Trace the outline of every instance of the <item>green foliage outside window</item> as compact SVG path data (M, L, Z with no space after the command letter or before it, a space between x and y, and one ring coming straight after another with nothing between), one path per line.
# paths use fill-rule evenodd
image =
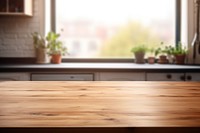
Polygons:
M130 51L133 47L139 44L148 44L148 47L151 48L158 47L161 41L158 36L151 32L151 30L145 27L138 23L134 22L131 22L126 25L127 26L122 27L116 35L104 44L100 54L101 57L128 57L133 57L133 55Z

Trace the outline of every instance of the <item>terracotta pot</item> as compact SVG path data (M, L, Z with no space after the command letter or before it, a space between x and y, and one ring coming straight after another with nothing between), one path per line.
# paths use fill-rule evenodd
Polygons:
M51 63L56 64L60 64L62 59L60 54L52 54Z
M154 64L155 62L155 57L148 57L148 63L150 64Z
M185 59L186 55L184 54L177 54L179 55L175 55L175 58L176 64L185 64Z
M163 55L161 55L159 56L160 60L166 60L167 58L167 56Z
M168 64L167 56L166 55L163 55L159 56L159 58L158 63L161 64Z
M135 63L142 64L146 63L145 62L144 58L145 54L144 52L136 52L138 53L134 53L135 57Z

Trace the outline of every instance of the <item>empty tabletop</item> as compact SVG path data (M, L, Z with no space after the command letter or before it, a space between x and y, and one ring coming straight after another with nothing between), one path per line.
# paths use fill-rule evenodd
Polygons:
M93 81L89 82L63 81L39 81L35 82L31 81L2 81L0 84L0 127L147 127L187 127L189 126L196 127L200 126L200 83L196 82L137 82L131 81L119 82Z

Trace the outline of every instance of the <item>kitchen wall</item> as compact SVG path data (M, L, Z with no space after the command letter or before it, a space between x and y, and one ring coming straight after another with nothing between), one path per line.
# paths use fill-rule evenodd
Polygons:
M186 63L191 64L200 64L200 52L199 54L197 50L196 53L197 56L196 59L193 59L193 46L191 46L192 43L195 35L196 27L196 14L197 16L196 3L195 5L196 0L183 0L182 1L183 4L186 1L187 1L187 12L185 13L187 16L188 17L183 17L182 15L182 20L186 22L184 23L182 23L182 31L181 31L184 35L182 37L182 42L183 42L188 45L189 52L188 57L188 62ZM184 11L182 11L183 13L184 15ZM197 47L198 49L198 46Z
M30 34L35 31L43 33L44 31L44 19L43 14L44 16L43 6L44 1L42 0L33 0L33 15L32 17L22 16L0 16L0 57L33 57L35 56L35 52L33 47L32 38Z

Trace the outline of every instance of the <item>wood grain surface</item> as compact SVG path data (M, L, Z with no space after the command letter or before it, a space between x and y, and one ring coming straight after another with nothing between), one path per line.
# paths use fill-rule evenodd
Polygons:
M147 127L196 127L200 126L200 83L196 82L105 82L68 82L52 81L54 82L42 81L33 82L29 81L4 81L0 83L0 127Z

